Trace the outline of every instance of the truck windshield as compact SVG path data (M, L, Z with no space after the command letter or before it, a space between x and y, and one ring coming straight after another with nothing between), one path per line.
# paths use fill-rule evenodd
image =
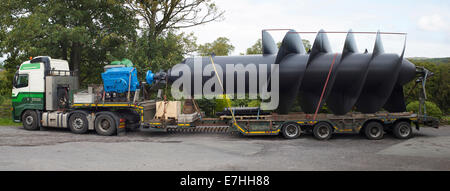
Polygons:
M28 85L28 74L19 74L17 72L14 78L13 85L16 88L20 88L29 86Z

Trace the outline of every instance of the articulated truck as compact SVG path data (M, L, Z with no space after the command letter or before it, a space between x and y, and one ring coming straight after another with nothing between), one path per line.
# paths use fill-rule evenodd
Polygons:
M93 129L97 134L105 136L124 135L128 128L137 128L142 131L221 132L237 132L243 135L281 135L289 139L297 138L303 133L312 133L318 140L328 140L335 133L360 133L373 140L382 139L385 132L391 133L396 137L402 139L409 139L413 134L412 124L418 129L422 126L438 127L438 121L431 117L421 114L406 112L386 112L366 113L352 112L342 115L320 113L315 115L304 113L298 113L278 114L274 112L261 111L259 107L228 108L218 116L214 118L206 118L194 99L187 99L183 101L151 100L145 99L145 88L163 75L147 72L146 82L138 83L137 74L132 65L120 63L105 66L105 71L102 75L103 85L91 85L84 89L80 89L77 78L69 68L68 62L64 60L54 59L47 56L39 56L23 63L19 66L13 80L12 99L12 117L14 121L23 123L24 130L39 130L46 127L59 128L68 128L72 133L83 134ZM417 74L426 74L427 70L417 68Z

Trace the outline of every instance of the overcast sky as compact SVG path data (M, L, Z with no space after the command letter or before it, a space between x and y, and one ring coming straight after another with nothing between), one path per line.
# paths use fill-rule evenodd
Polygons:
M369 0L352 1L348 0L231 0L214 0L219 8L225 11L225 20L196 27L185 30L187 32L194 32L197 37L199 43L211 42L221 36L229 38L236 48L233 54L243 53L260 38L262 29L279 28L290 28L300 31L317 31L321 29L328 31L347 31L351 29L355 31L375 31L380 30L386 32L408 32L406 57L450 57L450 0L379 0L375 1ZM382 37L386 51L399 53L403 47L403 36L384 35ZM358 48L363 52L366 48L372 52L375 35L356 35ZM334 51L341 53L346 35L330 34L329 38ZM281 41L286 32L271 32L276 41ZM302 38L307 39L313 42L315 35L302 35Z

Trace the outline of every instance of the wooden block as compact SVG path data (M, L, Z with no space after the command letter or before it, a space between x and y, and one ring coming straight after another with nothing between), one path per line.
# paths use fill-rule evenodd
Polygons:
M166 102L162 101L160 101L156 103L156 111L155 118L160 119L177 119L179 114L181 113L181 102L177 101L170 101Z

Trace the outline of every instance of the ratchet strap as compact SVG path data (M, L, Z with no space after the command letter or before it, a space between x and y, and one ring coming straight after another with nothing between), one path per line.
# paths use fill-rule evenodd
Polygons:
M235 117L234 112L232 109L231 102L226 94L223 94L223 98L226 99L227 104L232 116L233 122L234 125L242 132L246 134L248 133L248 131L243 129L238 125ZM214 70L217 77L219 83L222 89L222 93L223 92L225 91L223 85L223 84L219 76L213 60L212 56L210 56L210 59Z
M331 75L333 67L335 63L336 58L338 54L336 53L333 59L332 63L330 67L326 81L323 87L323 88L320 99L317 105L315 113L313 119L315 121L319 110L321 106L322 101L324 96L325 91L327 87L329 79Z

